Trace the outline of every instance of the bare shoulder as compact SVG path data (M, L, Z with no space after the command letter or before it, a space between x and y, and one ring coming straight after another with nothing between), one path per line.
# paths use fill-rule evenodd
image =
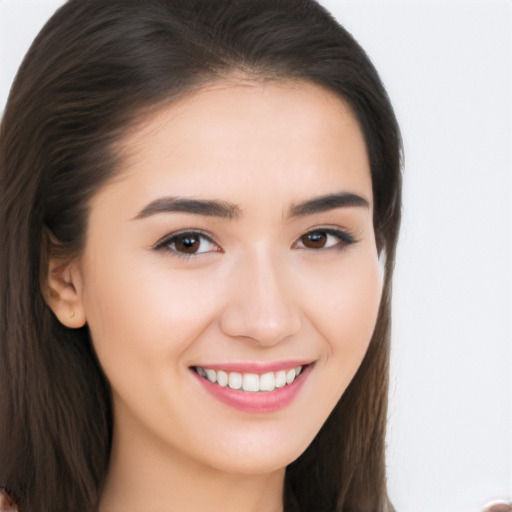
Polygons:
M18 509L14 504L12 500L9 496L5 491L4 489L0 489L0 512L18 512Z

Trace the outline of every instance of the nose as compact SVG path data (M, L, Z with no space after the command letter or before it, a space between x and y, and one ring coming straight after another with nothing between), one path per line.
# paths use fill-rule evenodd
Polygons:
M272 346L297 333L301 327L301 313L293 284L293 276L283 263L279 264L276 259L260 252L238 263L233 270L230 277L229 297L220 318L220 328L227 336L249 339L262 346Z

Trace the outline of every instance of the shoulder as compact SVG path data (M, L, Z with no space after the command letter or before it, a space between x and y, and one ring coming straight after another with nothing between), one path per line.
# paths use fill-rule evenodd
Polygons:
M9 496L5 491L4 489L0 489L0 512L16 512L19 510L18 509L14 504L12 500Z

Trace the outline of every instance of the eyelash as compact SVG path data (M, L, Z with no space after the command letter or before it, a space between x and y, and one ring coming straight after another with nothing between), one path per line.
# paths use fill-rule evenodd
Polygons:
M188 258L209 252L223 252L220 248L209 235L199 230L187 230L170 234L161 239L154 247L155 250L166 250L174 256L188 259ZM200 240L200 244L205 241L218 247L218 250L210 251L205 251L200 253L194 252L188 253L169 248L173 244L175 245L180 236L184 238L188 236Z
M166 250L174 256L187 259L191 257L212 252L223 252L221 248L213 240L209 235L199 230L188 230L170 234L166 236L154 245L154 250ZM340 250L346 246L356 243L354 236L347 231L333 228L318 228L307 232L303 235L294 243L292 247L302 249L314 251L333 249ZM186 238L188 236L199 241L199 249L204 241L216 246L217 250L211 250L199 252L184 252L176 250L176 243L180 237ZM304 239L309 236L320 235L336 237L338 242L331 245L314 248L304 246ZM296 247L302 242L303 247ZM174 243L174 249L169 248Z
M337 249L340 250L344 248L345 246L353 244L356 242L354 236L347 231L338 229L330 228L318 228L307 232L299 238L297 242L294 243L294 246L300 242L303 243L303 239L309 236L316 235L325 235L335 237L339 240L336 244L326 247L324 246L316 248L306 247L300 247L304 249L317 250Z

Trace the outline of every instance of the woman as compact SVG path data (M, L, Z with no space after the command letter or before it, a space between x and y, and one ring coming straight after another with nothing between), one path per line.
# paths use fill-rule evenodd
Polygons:
M387 400L391 279L400 214L400 137L394 114L377 74L361 48L327 12L311 0L127 0L71 0L56 13L36 39L16 77L1 126L1 377L0 484L21 511L219 510L296 511L391 511L386 491L384 447Z

